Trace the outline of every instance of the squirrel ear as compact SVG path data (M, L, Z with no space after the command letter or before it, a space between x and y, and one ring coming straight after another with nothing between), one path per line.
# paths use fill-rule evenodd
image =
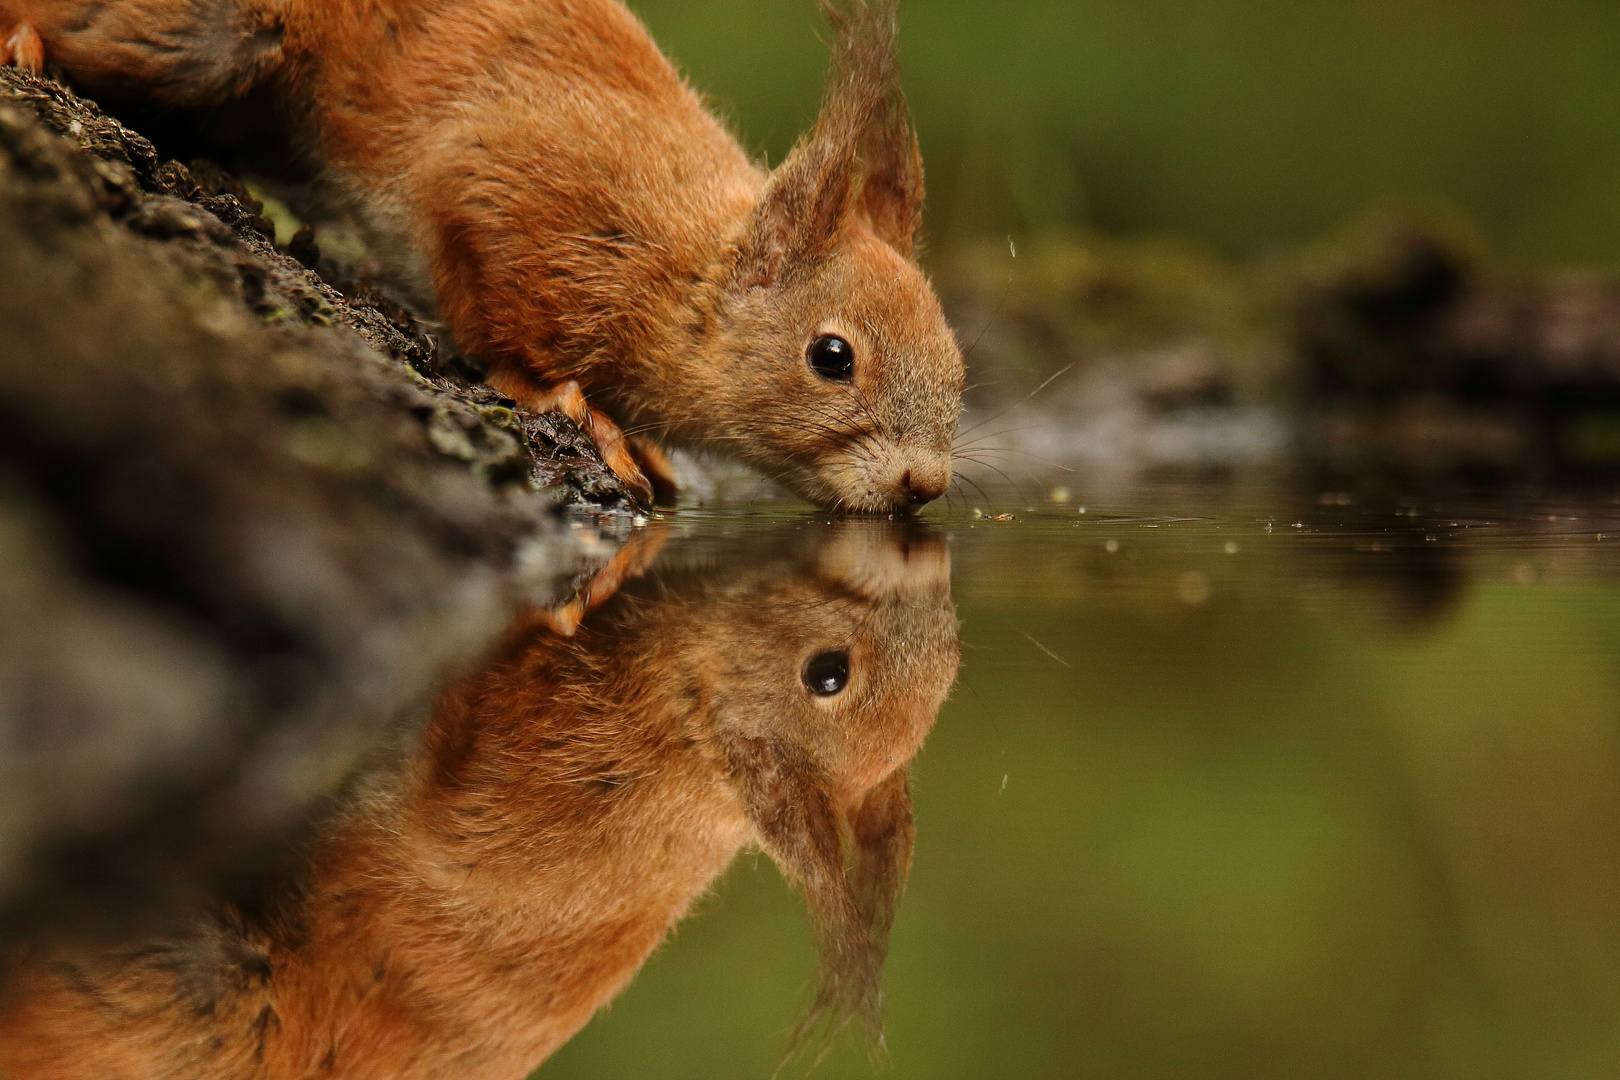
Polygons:
M846 219L852 214L856 162L853 144L825 139L819 123L817 130L798 143L785 161L772 173L750 219L744 241L742 276L745 287L775 285L791 263L813 259L831 250Z
M828 84L814 130L799 142L769 179L753 214L743 246L742 280L749 286L775 284L794 260L814 259L832 248L845 222L857 207L866 214L876 235L906 257L912 258L925 195L920 150L898 78L895 50L897 23L895 0L848 0L848 13L831 0L822 0L822 7L835 34Z
M823 128L853 142L866 175L858 198L877 236L906 257L912 259L925 196L922 162L917 139L899 78L896 54L897 20L896 0L852 0L847 14L830 0L821 1L835 35L831 74L819 129Z
M916 235L920 227L925 194L922 162L919 145L903 98L896 84L890 96L862 139L862 157L868 167L859 202L871 221L875 234L907 259L914 259Z

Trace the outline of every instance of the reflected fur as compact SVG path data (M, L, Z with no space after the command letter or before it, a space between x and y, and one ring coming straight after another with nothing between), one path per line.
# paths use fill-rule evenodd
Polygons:
M317 842L303 883L266 919L216 918L194 932L121 950L43 950L12 957L0 1006L0 1073L15 1080L186 1077L523 1077L610 1000L741 847L758 843L802 889L823 945L822 986L808 1022L857 1016L875 1034L883 946L912 845L906 772L956 672L957 649L944 552L935 544L896 545L881 534L847 530L796 563L670 571L638 581L564 637L544 612L519 620L487 663L446 690L419 752L397 780L375 788ZM803 658L830 647L850 650L850 685L836 698L813 698L799 683ZM888 569L856 576L839 568L877 563Z

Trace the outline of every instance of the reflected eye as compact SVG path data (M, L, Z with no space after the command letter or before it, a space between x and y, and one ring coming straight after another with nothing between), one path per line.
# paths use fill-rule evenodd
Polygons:
M853 376L854 352L852 345L843 338L833 335L823 335L816 338L809 347L807 358L812 369L822 378L839 382L850 382Z
M806 663L801 676L804 684L811 693L821 696L829 696L840 692L847 684L849 672L849 653L843 650L830 650L813 655Z

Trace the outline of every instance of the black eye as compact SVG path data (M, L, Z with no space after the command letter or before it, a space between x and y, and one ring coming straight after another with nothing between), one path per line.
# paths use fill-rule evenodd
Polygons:
M832 381L847 382L852 380L854 364L854 350L851 344L844 339L834 335L823 335L816 338L809 347L807 356L810 366L821 377Z
M849 653L842 650L832 650L819 653L810 658L803 669L802 682L811 693L822 696L830 696L842 690L847 685L849 670Z

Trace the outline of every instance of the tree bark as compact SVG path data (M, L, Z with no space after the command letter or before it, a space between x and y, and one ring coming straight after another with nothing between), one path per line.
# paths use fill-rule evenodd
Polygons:
M208 891L239 889L276 867L308 827L314 810L410 732L446 669L477 654L520 602L545 602L581 558L558 503L626 506L626 494L565 417L523 415L492 391L445 375L430 336L381 297L345 296L274 243L245 190L219 169L161 160L149 142L57 84L0 67L0 937L36 932L46 923L106 928L110 911L136 920Z

